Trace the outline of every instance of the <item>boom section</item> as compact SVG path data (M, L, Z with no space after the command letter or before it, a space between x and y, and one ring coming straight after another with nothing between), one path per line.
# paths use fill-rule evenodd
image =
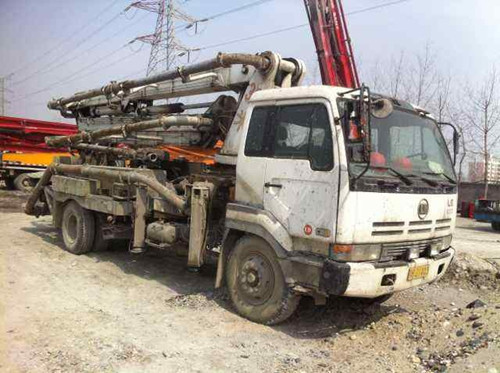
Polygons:
M304 0L305 5L312 33L316 48L321 75L323 84L327 85L351 88L359 87L359 80L351 44L341 0Z

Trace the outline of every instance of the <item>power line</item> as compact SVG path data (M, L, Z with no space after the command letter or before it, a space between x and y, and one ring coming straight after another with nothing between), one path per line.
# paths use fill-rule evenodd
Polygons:
M186 30L192 27L197 25L198 23L205 22L221 17L247 9L256 6L269 2L274 0L258 0L251 3L247 4L219 13L203 18L198 19L192 22L182 25L176 27L175 30L179 30L182 29Z
M53 64L58 62L60 58L62 58L76 49L107 27L122 15L125 11L121 11L121 12L117 14L84 38L81 39L68 50L63 52L53 59L49 62L45 64L34 72L23 79L16 81L11 84L18 85L36 76L41 73L46 69L52 66Z
M309 27L309 23L303 23L305 24L300 24L264 33L262 33L250 36L219 43L214 44L199 48L199 50L205 50L246 41L285 32L305 27ZM382 8L398 4L405 2L412 1L410 0L398 0L394 1L354 11L349 12L345 15L354 15L366 12L373 10Z
M133 52L129 54L124 57L121 57L108 64L101 67L93 70L83 75L75 77L67 81L67 83L69 83L89 76L116 65L134 56L139 53L141 49L138 50ZM144 71L147 69L142 69L139 71Z
M300 24L302 25L297 25L289 27L268 32L254 35L242 38L220 43L214 44L199 48L199 50L203 50L215 48L236 43L255 39L271 35L285 32L304 27L309 26L309 24Z
M81 55L85 55L86 53L91 51L103 44L109 40L120 34L127 29L143 20L147 15L147 13L133 23L129 25L129 23L111 35L102 40L95 44L85 49L78 54L53 66L37 75L41 75L46 74L77 59L81 57ZM106 56L100 57L99 60L105 59L107 55Z
M120 60L117 60L109 64L94 70L88 73L66 81L64 84L58 84L62 86L73 81L79 80L108 68L116 65L123 60L135 55L135 52L126 56ZM120 81L140 74L145 74L147 69L143 68L144 69L137 70L131 73L129 73L116 79ZM31 106L40 106L47 105L46 101L41 102L36 102L28 105ZM49 90L56 85L54 84L46 89L40 90L39 94ZM23 100L29 97L25 96L15 101ZM35 95L32 92L31 96Z
M274 0L259 0L251 3L246 4L239 7L234 8L211 16L206 18L206 20L211 20L224 16L254 7L268 2L273 1Z
M32 65L39 62L43 58L57 50L63 45L69 41L77 35L86 29L91 25L96 22L98 18L109 10L117 4L121 0L115 0L107 6L97 14L97 16L92 17L90 21L85 23L83 26L78 28L77 30L61 41L53 48L48 49L40 55L20 67L7 75L14 75Z
M121 57L106 65L98 68L91 71L86 74L78 76L81 72L85 70L91 66L95 66L95 61L93 64L85 66L84 68L77 71L77 72L67 76L41 89L27 94L13 101L15 102L22 101L29 97L48 91L57 86L64 85L83 78L104 70L112 66L114 66L126 60L135 55L141 51L140 49L125 56L126 57ZM114 54L125 47L126 45L114 51L108 55Z
M53 63L58 61L59 58L54 59L25 78L11 83L14 85L18 85L35 77L44 74L46 74L77 59L82 55L92 50L118 35L123 31L138 23L148 16L146 14L130 25L126 25L113 34L97 43L83 50L79 54L67 59L53 65ZM175 29L184 29L186 30L191 27L197 22L203 22L214 19L240 11L274 0L259 0L219 13L215 14L198 21L194 21L185 25L175 27ZM91 37L95 35L115 20L120 15L125 14L129 7L128 7L105 24L93 32L70 50L69 54L85 42ZM65 39L55 48L44 53L39 59L49 54L71 39L94 22L98 18L94 18L94 20L87 24L82 28ZM119 0L115 0L114 2L100 12L100 14L103 14L114 6ZM184 52L189 54L191 48L182 48ZM63 55L67 56L68 52ZM16 70L16 72L22 69L23 68Z
M412 0L396 0L398 1L394 1L381 4L370 7L369 7L355 11L350 11L352 12L347 13L347 15L353 15L363 13L369 11L387 7L390 6L406 2L410 1Z

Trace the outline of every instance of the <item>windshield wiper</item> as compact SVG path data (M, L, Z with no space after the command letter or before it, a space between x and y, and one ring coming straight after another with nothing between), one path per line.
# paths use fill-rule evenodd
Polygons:
M425 182L431 186L435 187L439 185L439 183L435 181L425 177L419 176L421 175L411 174L404 174L400 173L391 167L387 169L389 170L396 174L400 174L398 175L400 178L404 177L413 184L409 178L412 177L418 178ZM412 185L410 184L406 183L409 185Z
M408 177L417 177L431 186L435 187L439 185L439 183L434 180L424 177L423 177L419 175L412 174L410 175L405 175Z
M454 180L449 176L443 172L436 173L430 172L424 172L425 174L430 175L442 176L446 178L449 182L456 185L458 183Z
M406 175L403 174L391 167L387 166L377 166L376 168L384 169L388 171L390 171L400 178L406 185L413 185L413 181L409 179Z

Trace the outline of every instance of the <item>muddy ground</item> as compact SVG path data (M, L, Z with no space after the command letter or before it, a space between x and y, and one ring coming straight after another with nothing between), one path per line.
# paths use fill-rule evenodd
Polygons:
M417 372L434 371L465 372L500 372L500 279L496 267L477 257L462 254L444 281L398 294L382 306L366 306L347 299L331 299L326 307L313 307L309 299L304 299L296 315L289 321L279 326L269 327L249 322L234 313L224 293L213 289L215 268L211 267L199 274L188 273L184 267L185 259L168 252L151 251L140 257L131 256L125 247L116 247L109 251L76 257L62 250L62 243L49 218L34 219L19 212L25 197L22 193L0 191L0 372L185 372L235 371L310 372ZM457 236L471 239L475 233L468 224L464 229L459 227ZM494 241L498 235L480 226L481 236ZM479 249L482 243L474 237L475 244ZM466 307L476 299L475 308Z

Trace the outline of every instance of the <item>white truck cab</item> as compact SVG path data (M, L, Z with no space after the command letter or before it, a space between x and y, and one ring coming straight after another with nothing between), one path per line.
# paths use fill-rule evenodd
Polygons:
M285 271L286 280L301 291L313 287L318 293L368 298L376 298L438 279L444 274L454 255L454 249L450 247L456 212L457 190L451 158L437 123L420 109L403 102L391 99L392 111L383 118L371 117L370 162L356 159L363 144L358 141L350 141L354 107L361 94L344 88L319 86L267 89L252 95L243 127L236 169L236 204L228 206L226 224L230 227L245 221L254 224L256 233L282 250L282 262L290 260L301 268L296 271Z

